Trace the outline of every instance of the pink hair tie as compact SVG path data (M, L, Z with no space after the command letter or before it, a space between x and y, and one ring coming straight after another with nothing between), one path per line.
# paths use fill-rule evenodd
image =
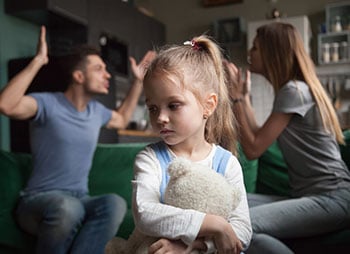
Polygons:
M200 47L197 42L193 40L189 41L185 41L184 44L185 45L189 45L195 50L199 50L201 49L201 45Z

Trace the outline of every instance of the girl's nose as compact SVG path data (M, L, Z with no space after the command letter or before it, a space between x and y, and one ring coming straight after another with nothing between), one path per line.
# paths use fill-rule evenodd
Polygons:
M157 123L161 124L164 123L168 122L169 120L168 116L164 110L161 110L159 113L157 120Z

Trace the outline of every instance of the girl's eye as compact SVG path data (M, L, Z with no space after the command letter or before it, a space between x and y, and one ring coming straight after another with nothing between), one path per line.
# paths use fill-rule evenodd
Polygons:
M157 112L157 108L153 106L149 106L148 109L149 113L151 114L155 114Z
M173 110L177 110L180 106L180 104L178 103L171 103L170 105L169 103L169 107L168 105L169 109Z

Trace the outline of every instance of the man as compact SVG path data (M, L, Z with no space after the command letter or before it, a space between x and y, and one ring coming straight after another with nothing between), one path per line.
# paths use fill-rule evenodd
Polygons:
M30 63L7 84L0 94L0 113L15 119L31 119L30 128L31 148L33 156L33 171L25 189L22 191L16 212L17 220L22 229L37 236L37 253L86 253L103 254L106 243L116 234L126 212L126 203L119 195L111 194L92 197L88 196L88 176L91 166L94 151L96 147L100 128L103 126L116 129L126 127L136 106L142 91L142 83L145 70L154 57L155 53L149 50L138 66L132 57L131 66L135 79L126 98L118 110L109 110L92 98L95 95L108 93L110 75L98 51L88 47L82 47L70 55L69 60L66 64L69 70L70 76L68 87L64 93L59 92L55 93L44 92L25 95L27 89L38 72L49 60L46 39L46 29L42 26L39 40L37 53Z

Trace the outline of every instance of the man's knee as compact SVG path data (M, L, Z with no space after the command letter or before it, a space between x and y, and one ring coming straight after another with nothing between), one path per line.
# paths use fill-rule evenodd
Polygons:
M65 230L70 231L74 227L81 225L85 215L84 207L80 201L80 200L73 197L65 196L59 196L52 199L50 203L48 204L47 211L45 215L44 219L49 223Z

